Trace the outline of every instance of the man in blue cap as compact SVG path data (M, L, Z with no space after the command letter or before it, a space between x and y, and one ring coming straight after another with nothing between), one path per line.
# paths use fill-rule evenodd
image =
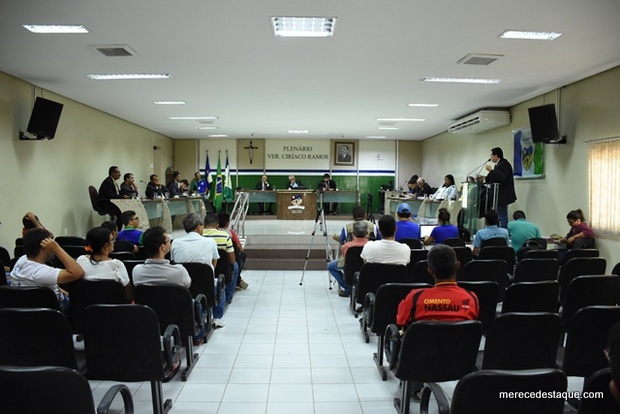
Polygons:
M405 203L401 203L397 209L397 216L395 240L399 241L402 239L420 239L420 226L416 223L411 220L411 208L409 204Z

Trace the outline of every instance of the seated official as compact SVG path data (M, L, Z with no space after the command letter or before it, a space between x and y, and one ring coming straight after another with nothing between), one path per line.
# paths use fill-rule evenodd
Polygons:
M451 216L447 209L442 208L438 210L438 221L439 225L434 228L431 232L431 234L424 239L424 244L427 245L434 243L440 244L445 240L451 238L459 238L459 231L457 226L450 224L450 220Z
M121 226L122 224L120 218L121 212L118 206L117 206L109 200L127 198L120 195L120 189L116 181L121 177L121 170L116 166L111 166L109 169L109 176L103 180L98 191L98 201L97 203L102 212L115 216L117 221L117 225Z
M336 182L331 178L329 173L325 173L322 180L318 182L317 189L319 192L324 191L336 191L337 189ZM338 203L332 203L332 206L330 208L330 203L323 203L323 209L326 215L332 213L337 215L337 209Z
M396 221L396 231L395 240L399 241L403 239L413 239L420 240L420 228L419 224L411 220L411 207L406 203L401 203L397 209L397 213L398 221Z
M123 229L119 232L117 237L119 240L123 240L128 241L135 245L139 246L143 246L143 232L140 228L139 218L134 210L126 210L121 215L121 220L123 224Z
M296 179L294 175L291 175L287 178L289 178L289 182L287 188L290 189L305 189L305 187L301 181L297 180Z
M170 197L183 196L183 191L187 191L187 187L182 182L181 174L179 172L175 172L171 181L167 185L167 187Z
M120 283L127 289L128 297L132 297L130 279L125 266L122 261L110 258L109 254L114 251L114 237L110 231L104 227L97 227L90 230L86 235L87 245L85 249L89 254L79 256L76 261L84 271L84 280L112 280Z
M417 177L419 176L414 174L410 179L407 184L407 189L404 190L404 193L409 194L413 194L415 193L417 181L419 177Z
M147 198L151 199L158 198L165 198L167 193L167 188L163 187L159 180L158 176L156 174L152 174L149 179L149 183L147 183L146 189L145 193Z
M50 288L56 295L63 313L67 313L69 309L69 298L67 292L63 291L58 285L80 279L84 276L84 272L77 262L65 252L51 236L50 232L40 227L26 231L23 239L25 255L19 258L15 264L11 273L11 286L37 286ZM56 256L64 265L65 269L54 268L46 264Z
M345 297L350 296L352 288L345 282L344 273L346 254L349 248L355 246L363 246L368 242L367 235L368 227L365 221L357 221L353 223L353 240L347 242L342 245L339 259L329 262L327 268L330 274L338 283L341 289L338 296Z
M427 183L426 182L424 178L420 177L416 182L416 186L412 194L416 197L426 197L431 195L432 194L432 190L429 184Z
M255 185L255 190L264 191L269 191L273 190L272 186L268 183L268 178L266 175L262 175L260 182ZM261 215L268 211L269 214L273 214L272 210L273 206L273 203L258 203Z
M361 257L365 263L376 263L402 265L405 266L410 262L411 250L408 245L395 241L396 223L394 217L387 215L383 215L379 220L379 230L382 235L382 240L371 241L365 244L361 253Z
M454 177L450 174L449 174L444 177L444 184L442 187L438 188L436 192L429 197L433 200L454 200L457 198L458 192L454 181Z
M506 246L509 246L509 235L508 230L498 226L499 217L495 210L490 210L485 213L485 228L478 230L475 235L473 245L474 246L473 255L477 256L484 241L495 238L504 238L506 241Z
M132 173L125 173L124 176L124 180L120 187L120 193L123 198L139 198L138 189L134 181L134 177Z

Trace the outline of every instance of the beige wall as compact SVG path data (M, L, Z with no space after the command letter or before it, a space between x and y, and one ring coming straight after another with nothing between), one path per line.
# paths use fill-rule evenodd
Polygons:
M94 212L90 204L87 187L91 185L98 187L107 174L109 166L117 164L123 173L132 171L136 179L147 181L150 174L154 172L163 177L166 166L172 165L172 140L164 136L47 91L35 90L37 95L65 104L54 140L30 142L18 140L18 133L27 127L33 103L33 85L0 72L0 174L3 178L0 182L0 245L12 250L15 238L21 236L21 219L27 211L35 212L46 227L57 235L68 234L84 235L90 228L102 222L103 218ZM138 182L140 190L144 192L145 184Z
M422 142L416 141L400 141L398 144L398 154L397 158L398 162L396 183L397 181L397 185L402 185L405 187L412 175L417 174L418 176L422 176Z
M524 210L529 218L539 225L544 235L555 233L564 234L569 230L565 219L567 211L577 208L583 209L587 219L589 215L589 186L587 156L588 148L584 141L620 136L620 67L618 67L561 89L561 132L568 136L568 143L563 145L545 145L545 179L515 181L518 200L508 208L510 214L517 209ZM423 142L423 153L422 170L434 186L446 173L452 173L457 181L462 181L468 172L489 157L490 149L496 146L502 147L506 158L512 162L513 152L511 129L529 125L527 108L545 103L556 103L557 94L553 92L512 107L512 121L510 125L478 135L457 135L444 133ZM598 239L597 244L602 256L608 259L608 272L620 259L620 240ZM600 180L619 180L620 177L593 177L594 186Z

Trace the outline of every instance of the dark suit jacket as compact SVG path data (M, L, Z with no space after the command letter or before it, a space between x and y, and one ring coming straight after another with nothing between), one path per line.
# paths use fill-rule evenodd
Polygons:
M175 195L182 196L183 192L178 184L180 183L173 180L168 185L168 190L170 194L170 198L171 197L177 196Z
M147 198L152 199L158 196L164 197L166 191L164 187L162 186L158 187L154 184L150 182L147 184L145 193Z
M319 181L318 186L317 184L318 189L332 190L336 190L337 189L336 182L333 180L331 179L327 182L323 180Z
M511 164L506 159L501 158L493 170L489 172L485 179L486 183L499 183L498 205L507 205L515 202L517 198L515 193L513 171Z
M120 192L121 196L127 196L130 198L136 197L139 195L138 192L133 186L127 185L123 183L120 188Z
M109 175L101 184L99 190L99 200L106 200L122 198L122 196L117 192L117 188L115 184L113 179Z
M344 155L344 156L339 154L337 157L337 162L347 163L351 163L352 161L352 156L349 154Z
M292 187L290 181L288 184L288 189L304 189L306 188L302 183L301 181L297 180L295 182L297 185L297 187Z
M255 187L255 190L263 190L262 185L262 180L261 182L257 183ZM269 184L267 184L265 190L272 190L272 186Z

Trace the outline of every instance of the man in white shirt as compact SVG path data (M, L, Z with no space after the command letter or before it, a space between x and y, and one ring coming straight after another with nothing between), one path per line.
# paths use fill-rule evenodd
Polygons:
M197 213L189 213L183 220L183 225L187 234L184 238L175 239L171 247L171 260L178 263L196 262L209 264L214 270L219 258L217 247L215 240L203 237L204 224Z
M410 260L411 250L408 245L397 242L395 240L396 225L394 217L389 215L385 215L380 218L378 223L380 232L382 236L382 240L373 241L366 243L363 248L361 254L361 258L367 263L377 263L403 265L404 266L408 264Z

